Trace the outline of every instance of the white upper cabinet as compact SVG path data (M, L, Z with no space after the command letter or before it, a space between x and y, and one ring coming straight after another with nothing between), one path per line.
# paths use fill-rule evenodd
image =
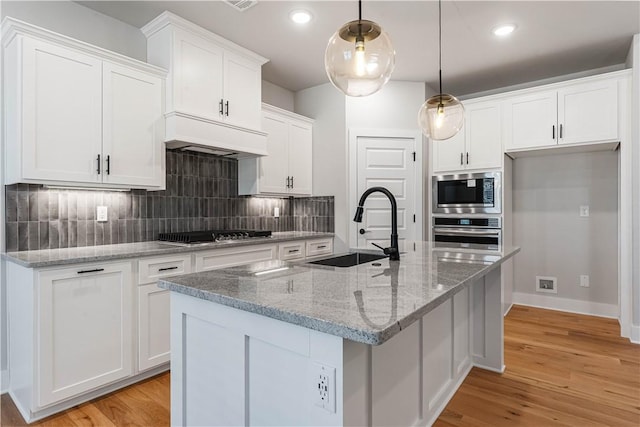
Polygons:
M3 26L5 109L5 178L7 184L24 183L76 186L163 189L165 172L163 135L164 70L64 37L43 29L8 18Z
M501 117L501 105L499 101L474 102L464 102L465 110L465 122L463 128L454 136L446 141L433 141L433 156L434 160L433 167L434 172L451 172L463 170L498 168L502 166Z
M262 124L263 128L267 133L267 149L268 155L257 159L239 159L238 191L240 195L257 194L294 195L312 195L312 132L313 120L263 103Z
M111 184L129 185L147 188L164 187L165 173L165 148L162 142L164 128L162 110L163 79L118 65L104 62L103 71L103 156L105 156L106 168L103 175L103 182Z
M238 153L238 157L266 155L266 135L261 129L261 66L268 61L260 56L169 12L164 12L142 29L148 41L147 50L148 62L169 69L167 82L166 131L165 139L170 147L194 147L206 148L221 154Z
M584 144L600 142L614 142L619 140L618 125L618 77L605 75L554 85L546 90L531 90L524 94L507 99L505 107L505 151L514 151L554 147L560 144Z

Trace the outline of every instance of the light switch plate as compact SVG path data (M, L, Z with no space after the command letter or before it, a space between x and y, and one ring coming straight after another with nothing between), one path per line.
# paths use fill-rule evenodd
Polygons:
M97 206L96 218L98 222L106 222L108 219L108 207L106 206Z

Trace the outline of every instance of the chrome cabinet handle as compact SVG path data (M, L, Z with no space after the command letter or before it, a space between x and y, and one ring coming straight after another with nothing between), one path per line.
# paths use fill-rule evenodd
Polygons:
M552 139L555 139L555 125L552 125Z
M107 155L106 162L107 165L106 170L106 174L109 175L110 173L110 155Z
M288 252L289 254L294 253L300 252L299 251L299 249L291 249L293 250L288 250Z
M229 116L229 101L226 101L225 106L226 109L225 114L227 116Z
M224 108L223 110L224 101L222 98L219 103L219 113L220 115L224 115Z
M101 171L101 156L99 153L97 156L97 174L100 175Z
M159 268L158 271L160 272L165 271L178 269L178 266L171 266L173 267L169 267Z
M317 246L317 249L323 249L327 247L326 245L320 245L322 246Z

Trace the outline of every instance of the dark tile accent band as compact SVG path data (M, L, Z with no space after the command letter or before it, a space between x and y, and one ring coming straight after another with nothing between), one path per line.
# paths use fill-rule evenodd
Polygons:
M128 192L47 189L38 185L17 184L6 186L6 250L11 251L88 246L156 240L159 232L238 228L280 231L307 231L334 232L334 200L333 196L300 198L272 198L237 196L237 160L207 154L167 149L167 186L165 191L132 190ZM96 206L108 206L108 222L96 222ZM273 218L274 207L280 208L280 218Z

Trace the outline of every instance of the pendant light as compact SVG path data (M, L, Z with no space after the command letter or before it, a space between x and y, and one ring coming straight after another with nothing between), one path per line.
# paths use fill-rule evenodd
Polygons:
M418 115L418 121L424 135L436 141L449 139L458 133L464 124L464 108L462 104L455 96L448 94L444 94L442 90L442 43L441 0L439 1L439 93L427 99L420 109Z
M346 95L357 97L370 95L380 90L389 80L395 66L395 53L389 37L377 23L362 19L362 8L361 1L359 1L359 18L342 26L330 39L325 52L325 69L332 84Z

